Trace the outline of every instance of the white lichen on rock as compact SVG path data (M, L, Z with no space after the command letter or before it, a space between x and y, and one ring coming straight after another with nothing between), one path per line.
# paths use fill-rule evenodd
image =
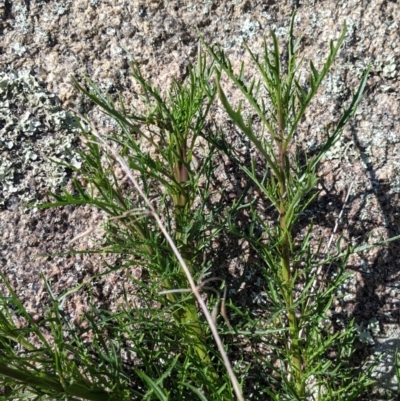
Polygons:
M0 205L4 205L14 197L26 203L38 200L38 194L42 195L48 191L57 191L61 185L66 183L67 169L54 163L50 158L79 166L79 156L74 150L74 146L79 130L75 123L72 113L62 110L58 99L55 95L47 93L39 82L26 70L16 72L12 71L6 72L0 70Z

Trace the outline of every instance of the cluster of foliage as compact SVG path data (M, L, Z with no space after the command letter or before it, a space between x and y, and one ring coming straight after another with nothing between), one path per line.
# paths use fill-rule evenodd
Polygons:
M327 315L338 288L347 277L346 266L349 255L367 248L341 248L339 242L334 252L321 252L325 239L316 244L312 242L313 223L300 238L296 235L299 219L317 196L318 166L322 158L340 138L345 125L353 115L361 99L368 75L366 70L354 95L333 128L326 128L326 138L314 155L291 153L290 147L300 123L335 59L346 33L346 26L336 44L331 42L328 56L320 72L310 61L308 82L304 85L298 76L297 52L299 43L293 37L293 15L285 51L281 54L275 34L271 32L272 44L265 43L261 57L245 46L259 73L259 78L245 79L245 65L236 73L223 49L203 43L206 53L199 52L197 63L184 83L174 82L166 95L144 78L133 58L131 64L133 77L140 88L138 94L147 111L128 110L120 98L118 103L102 92L86 77L86 87L74 80L75 85L117 123L119 128L106 136L100 136L86 117L76 114L85 142L82 168L71 167L88 185L74 178L74 191L52 194L54 202L41 205L42 208L70 205L91 205L106 212L109 218L104 227L106 234L100 252L124 254L123 263L110 269L123 271L135 284L142 305L133 305L127 300L117 313L92 307L84 316L85 325L72 325L63 309L64 300L72 291L55 296L46 282L52 302L47 314L39 323L32 319L3 275L9 294L0 295L0 375L3 395L6 399L131 400L232 400L236 399L307 400L356 400L371 384L371 368L354 367L350 361L354 353L355 329L351 321L343 330L334 329ZM214 263L208 252L212 242L222 235L233 235L246 241L259 261L259 270L264 279L263 297L268 307L261 316L251 315L229 299L224 281L211 275ZM247 190L255 187L273 209L274 221L262 219L256 204L241 196L227 209L221 202L212 206L214 159L223 152L248 178ZM257 162L253 157L248 164L239 162L228 139L207 121L209 111L218 97L228 116L261 155ZM223 90L222 79L229 79L242 94L254 121L247 119L241 105L235 110ZM131 265L142 265L148 274L148 280L138 280L128 275ZM246 209L250 221L246 230L235 224L235 214ZM200 164L195 167L196 149L200 141L207 144ZM324 285L318 282L318 275L334 263L334 268ZM248 351L248 344L263 344L266 354ZM12 319L16 313L26 321L25 327L17 327ZM127 179L116 176L115 165L120 163ZM217 329L215 316L219 313L224 318ZM206 307L200 291L208 293ZM234 350L229 349L233 339L237 339ZM81 340L90 332L90 341ZM255 235L256 225L262 235Z

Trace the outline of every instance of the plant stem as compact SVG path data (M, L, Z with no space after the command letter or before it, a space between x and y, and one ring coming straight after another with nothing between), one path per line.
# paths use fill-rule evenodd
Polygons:
M176 223L176 233L175 238L176 244L191 274L193 274L193 246L190 234L187 239L184 233L185 226L190 220L190 196L187 191L194 189L187 186L188 183L190 187L189 173L185 164L187 161L187 145L185 137L179 145L180 157L176 159L174 169L174 177L177 184L177 193L174 199L174 212ZM189 326L188 336L190 344L194 342L195 350L201 360L211 367L211 361L208 355L207 350L203 342L205 336L201 327L194 297L185 301L184 313L180 318L185 323L185 327ZM212 376L218 377L214 371Z
M292 279L290 269L290 235L286 226L285 212L284 210L280 217L280 226L282 234L281 257L281 262L284 296L284 298L287 310L289 325L289 330L291 343L290 346L291 347L292 371L296 385L297 392L299 396L304 396L304 386L302 378L301 350L299 342L299 333L298 322L293 305L293 296Z
M278 160L280 172L280 177L278 177L280 195L279 216L281 243L280 251L282 280L284 293L284 300L286 305L289 324L291 355L291 370L294 378L297 394L302 398L305 392L302 377L301 348L299 342L299 331L297 318L293 306L294 301L293 296L293 290L291 273L290 269L291 251L290 245L292 240L291 235L291 230L287 221L287 206L285 200L287 197L287 170L289 166L287 166L286 148L284 146L284 137L285 127L284 110L287 106L282 98L282 92L281 88L282 82L278 75L277 94L277 102L276 106L278 126L278 134L276 137L276 142L278 149ZM276 62L276 68L280 74L279 58Z

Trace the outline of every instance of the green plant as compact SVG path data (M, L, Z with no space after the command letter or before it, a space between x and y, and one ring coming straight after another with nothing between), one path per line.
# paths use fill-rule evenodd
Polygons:
M166 223L175 233L174 240L191 273L198 279L200 272L193 272L193 264L201 249L195 248L193 237L202 237L201 228L198 227L201 207L195 217L192 205L198 189L198 182L202 172L193 172L191 166L194 147L199 133L202 129L215 92L208 83L210 70L205 67L204 60L199 56L197 71L190 71L189 85L183 85L175 81L166 101L162 99L160 92L145 80L134 62L132 62L133 76L140 85L142 90L140 96L149 109L145 115L127 113L121 101L121 112L117 111L111 98L103 95L88 78L87 81L93 90L94 94L86 90L74 79L75 86L79 89L117 121L121 128L122 135L115 134L107 138L120 146L121 156L128 158L130 168L138 173L146 193L157 191L161 200L158 212L166 217ZM92 170L84 173L101 193L103 204L94 200L95 205L106 211L125 226L126 248L117 252L132 253L137 256L138 243L142 245L140 252L146 266L155 281L162 279L162 289L169 290L185 287L186 278L179 266L174 260L166 259L162 252L166 245L160 238L159 234L154 234L150 216L139 218L137 216L129 217L131 209L147 211L147 206L130 193L123 193L116 177L110 180L108 176L112 171L113 159L109 163L110 170L106 171L99 177L98 173L103 169L100 154L100 145L96 142L88 143L89 153L82 154L87 166L92 163ZM166 295L169 302L176 303L180 299L177 309L173 314L178 323L187 323L186 331L194 343L203 336L198 320L197 310L193 299L171 292ZM69 204L70 200L67 196L58 196L56 206ZM194 347L201 358L207 358L203 345L199 344ZM140 141L152 146L155 157L141 147ZM122 243L121 238L113 238L112 243ZM156 187L160 183L163 188L163 193ZM88 203L84 196L82 203ZM205 96L208 102L204 107ZM172 229L172 220L176 224ZM117 236L122 234L117 230Z
M88 90L73 78L74 84L116 122L119 128L104 138L100 138L94 127L86 123L85 117L77 118L85 141L85 149L79 152L83 162L81 168L68 166L87 181L84 187L78 178L73 179L74 193L52 194L56 201L38 206L42 208L70 205L92 205L106 212L109 218L105 226L105 240L95 252L118 253L126 257L120 266L110 266L110 270L127 269L132 265L143 265L150 277L149 283L136 282L144 302L149 304L145 312L136 309L124 314L125 319L114 316L103 321L101 310L87 314L84 318L92 329L97 324L96 333L105 332L134 334L130 325L138 326L138 335L146 338L148 345L134 351L147 369L137 369L133 375L141 386L150 390L141 395L150 399L155 393L161 399L184 397L194 393L202 399L202 391L219 400L231 399L233 390L227 375L219 375L224 366L209 344L209 328L199 316L195 299L187 291L187 278L178 261L186 267L195 291L200 291L202 279L207 272L204 250L215 233L210 225L216 210L205 214L212 171L210 167L213 149L209 148L199 169L192 168L195 146L216 93L211 84L212 66L206 67L205 56L199 53L197 67L189 72L189 78L184 84L174 81L170 90L165 94L145 80L133 59L131 63L133 77L141 89L137 94L146 109L143 113L135 110L128 112L121 100L119 111L110 95L104 94L87 78ZM172 362L171 366L164 372L147 362L149 354L154 358ZM179 384L170 391L160 388L160 383L165 382L168 376L174 377ZM108 344L97 345L93 342L94 352L100 359L109 357L104 351ZM126 159L125 177L118 175L116 162L119 157ZM120 376L116 374L105 380L108 390L118 386ZM165 225L173 238L165 237L157 226L158 222ZM150 305L158 302L163 308L159 316ZM179 254L177 258L169 246L172 238ZM83 353L86 347L76 342L77 355ZM62 294L52 300L59 304L68 294ZM43 352L52 361L51 350L48 346ZM157 199L155 210L147 197ZM108 322L112 319L117 320L116 329ZM66 388L58 386L61 393L69 394ZM67 323L59 319L60 331ZM46 374L51 378L55 373L50 369ZM132 392L126 388L127 393L139 396L139 392ZM17 356L9 355L8 364ZM82 369L91 369L83 361ZM126 377L120 364L120 375ZM68 293L81 289L82 284ZM202 176L205 181L204 185L199 183ZM197 197L197 206L192 207ZM26 380L25 385L34 385ZM240 392L236 381L236 391Z
M297 74L299 66L296 56L299 41L295 41L293 35L294 14L290 26L286 65L279 50L277 37L272 31L272 48L265 42L261 57L246 48L261 78L253 78L246 83L244 63L237 74L233 69L231 62L218 46L212 47L202 42L216 64L216 81L220 100L228 115L253 144L262 156L265 163L265 171L260 172L253 157L250 166L240 165L242 169L270 202L277 212L276 222L257 219L257 211L253 209L253 216L262 227L265 237L258 241L250 241L263 260L267 286L264 290L270 306L270 313L274 318L274 326L286 330L283 347L274 348L281 365L280 379L283 391L264 389L274 399L286 398L302 400L314 396L318 399L355 399L361 390L372 383L363 372L353 387L349 362L353 353L354 329L352 322L343 332L332 332L331 324L326 320L326 313L330 307L336 290L347 277L345 269L349 255L360 250L350 246L343 251L339 240L334 254L327 248L325 255L321 252L322 240L317 245L317 252L313 251L311 238L313 226L312 221L303 239L296 238L296 227L302 214L317 196L316 185L318 181L317 168L322 158L340 138L343 128L356 111L367 81L369 70L364 71L359 87L333 130L326 127L326 139L315 156L310 157L289 151L295 133L307 109L333 63L346 34L346 25L336 45L331 42L329 54L320 72L310 60L310 70L307 86L301 83ZM223 91L221 81L224 73L241 92L261 124L256 125L250 118L247 122L241 103L235 111ZM317 274L334 262L337 264L335 275L331 275L322 288L317 285ZM337 354L333 360L326 357L330 349ZM226 143L219 147L232 155Z
M230 338L240 337L244 343L259 342L271 349L267 356L242 350L234 356L237 362L244 355L264 377L259 384L263 399L282 400L355 400L371 384L370 369L356 371L351 365L355 329L352 321L345 330L334 330L327 316L337 288L347 277L345 269L349 255L384 243L341 249L339 240L335 252L322 252L323 242L312 243L312 221L302 237L296 237L296 230L303 213L316 198L317 168L323 156L340 138L344 126L354 114L367 81L368 69L362 76L360 85L334 129L326 128L326 140L315 156L290 152L294 134L337 54L345 36L345 27L336 45L331 43L328 58L320 72L311 62L308 84L304 85L298 80L297 45L293 37L294 15L290 25L286 66L280 53L276 36L272 33L272 49L265 42L262 60L246 47L261 76L246 83L244 64L237 75L223 50L204 44L213 61L207 67L206 56L199 51L197 64L183 84L175 81L166 95L145 79L135 62L131 63L133 77L140 88L136 94L146 111L128 110L120 98L118 104L86 77L86 87L73 79L75 86L113 119L117 128L102 136L86 117L76 113L86 146L81 152L82 168L70 166L87 184L74 177L74 191L52 194L54 202L43 204L42 208L70 205L91 205L108 213L104 240L94 252L123 254L123 262L92 278L97 279L111 271L123 270L136 285L142 305L131 305L125 293L124 306L117 312L98 310L93 305L83 317L81 326L73 326L62 309L66 297L84 287L90 292L90 282L55 296L46 281L50 302L48 314L40 323L33 321L6 280L8 295L0 295L0 373L5 396L11 399L28 397L60 399L185 400L195 397L200 400L224 400L244 399L223 348L228 348ZM213 261L208 259L208 248L213 238L224 234L246 239L259 256L266 284L263 294L268 304L268 313L259 318L237 308L232 301L229 306L232 316L245 322L249 330L239 330L226 320L228 331L222 325L223 346L215 325L220 295L208 297L209 308L213 308L213 319L199 293L218 277L208 277ZM269 219L262 219L253 201L245 203L245 192L228 211L222 204L211 204L210 197L213 190L213 159L218 149L234 159L234 152L226 140L206 127L208 113L217 93L228 115L250 140L263 158L263 170L259 168L255 159L238 165L250 179L246 188L256 187L276 210ZM235 112L222 88L223 73L236 84L261 124L246 121L241 104ZM235 225L235 213L245 208L251 216L247 233ZM129 275L129 267L142 264L149 276L149 280L136 280ZM198 167L192 165L201 139L206 140L204 158ZM323 288L317 280L318 274L334 263L335 268ZM236 371L245 393L249 378L238 362ZM18 327L13 321L14 313L26 319L23 327ZM254 236L255 224L262 226L263 236ZM211 340L210 332L215 337L218 349ZM226 318L223 304L220 313Z

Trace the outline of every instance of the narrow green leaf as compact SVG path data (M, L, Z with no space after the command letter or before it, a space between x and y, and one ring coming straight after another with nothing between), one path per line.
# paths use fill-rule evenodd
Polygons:
M208 401L207 399L201 391L197 388L190 384L185 382L183 382L179 383L186 387L192 390L198 397L201 401Z
M145 394L143 399L149 399L147 398L154 393L158 400L163 401L168 401L168 397L164 394L163 389L158 386L154 380L153 380L142 371L137 369L135 369L135 371L138 375L150 388L150 390Z

